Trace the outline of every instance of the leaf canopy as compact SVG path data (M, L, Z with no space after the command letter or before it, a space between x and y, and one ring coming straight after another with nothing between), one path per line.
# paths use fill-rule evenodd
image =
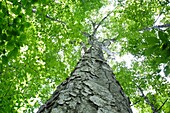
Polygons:
M170 77L170 27L157 28L152 26L168 24L170 17L169 10L170 8L168 0L146 1L148 0L130 0L115 2L105 0L101 1L97 0L45 0L41 1L35 0L4 0L0 2L0 73L0 107L2 112L35 112L39 106L47 100L58 84L59 84L66 79L74 68L81 56L81 43L87 44L87 38L83 36L82 32L86 32L91 33L93 29L90 21L96 22L100 22L104 15L109 12L110 9L113 9L112 14L106 19L97 32L97 35L101 40L106 39L113 39L117 40L108 47L112 51L118 56L122 57L127 54L133 55L130 67L126 66L126 62L115 60L109 61L118 80L119 81L132 102L132 105L141 112L152 112L151 107L142 96L142 92L139 90L139 86L145 93L145 95L154 106L160 112L168 113L170 110L170 102L169 98L170 92L169 75Z

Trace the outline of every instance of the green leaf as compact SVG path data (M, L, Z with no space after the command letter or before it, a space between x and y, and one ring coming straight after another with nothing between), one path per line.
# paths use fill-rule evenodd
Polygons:
M170 66L168 65L164 68L164 72L166 77L169 76L170 72Z
M7 35L4 33L2 34L0 34L1 38L1 40L6 40L7 39Z
M6 15L7 13L7 9L3 4L1 8L1 9L4 14Z
M3 55L2 58L2 62L3 64L7 64L8 62L8 58L7 57Z
M155 46L151 46L153 47L146 48L146 51L145 49L144 53L146 56L150 56L152 53L153 55L153 53L155 50Z
M2 40L0 43L0 46L4 46L5 45L5 41Z
M159 43L159 38L158 40L156 36L154 37L147 37L145 38L146 42L150 45L156 45L154 44Z
M3 66L1 62L0 65L0 76L3 71ZM1 102L0 101L0 103L1 103Z
M16 47L11 51L9 52L7 57L9 58L14 57L16 57L18 52L18 49Z
M14 23L16 26L17 22L18 24L19 18L16 17L13 21L13 25Z
M17 14L20 14L21 10L21 6L18 6L17 11L16 9Z
M28 28L29 27L31 26L31 23L27 22L26 23L25 21L24 26Z
M19 42L24 42L26 39L26 33L25 35L24 33L20 35Z
M6 49L10 51L14 49L15 45L13 41L9 41L7 44Z
M164 43L168 41L168 34L166 34L166 33L162 31L158 31L158 35L162 42Z
M15 14L17 15L18 14L16 10L16 8L11 8L11 11Z
M11 33L13 33L10 35L19 36L20 34L20 33L16 28L15 30L13 29Z

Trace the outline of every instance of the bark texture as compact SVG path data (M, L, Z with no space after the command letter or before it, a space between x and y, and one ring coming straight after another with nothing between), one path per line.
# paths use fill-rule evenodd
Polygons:
M84 55L80 60L68 79L59 85L56 90L53 94L51 98L43 105L42 105L37 113L132 113L130 106L130 102L128 98L124 93L118 81L116 80L111 68L110 67L105 61L103 57L102 50L98 47L92 46Z

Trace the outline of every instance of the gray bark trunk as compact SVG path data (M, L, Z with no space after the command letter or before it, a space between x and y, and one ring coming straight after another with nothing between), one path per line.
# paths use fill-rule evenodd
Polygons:
M118 81L116 80L111 68L110 67L104 60L102 50L98 47L91 47L80 60L77 65L75 69L71 74L69 78L58 86L56 91L55 91L50 99L43 105L42 105L37 113L132 113L132 111L130 107L130 102L128 98L124 93Z

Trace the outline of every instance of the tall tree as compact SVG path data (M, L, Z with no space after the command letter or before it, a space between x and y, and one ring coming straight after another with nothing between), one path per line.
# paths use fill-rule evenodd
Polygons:
M85 53L80 60L69 78L65 81L60 84L55 91L52 96L45 104L41 106L38 112L39 113L132 113L132 111L130 107L130 102L129 98L125 95L121 86L117 80L116 79L110 67L104 59L103 55L103 51L102 49L105 45L97 40L96 38L95 40L95 33L97 30L102 21L98 24L98 25L94 30L92 35L89 35L89 42L91 45L90 49L87 51Z
M114 39L114 42L108 46L109 49L103 47L105 59L107 60L117 79L123 88L126 95L130 98L132 107L137 109L140 112L162 112L169 113L170 109L169 91L170 87L169 79L170 75L170 43L170 33L169 22L170 18L169 13L169 0L118 0L118 2L111 0L29 0L1 0L0 3L0 82L0 112L5 113L17 112L21 113L26 112L36 112L40 105L42 105L51 95L59 84L65 80L76 66L77 63L81 57L81 51L82 45L88 45L88 38L82 35L82 32L90 33L94 30L91 23L95 26L97 25L90 20L92 20L99 23L108 11L114 11L104 22L98 29L95 36L99 37L98 41L102 42L104 39L103 45L107 45L107 39ZM127 60L132 63L121 61L125 54Z

